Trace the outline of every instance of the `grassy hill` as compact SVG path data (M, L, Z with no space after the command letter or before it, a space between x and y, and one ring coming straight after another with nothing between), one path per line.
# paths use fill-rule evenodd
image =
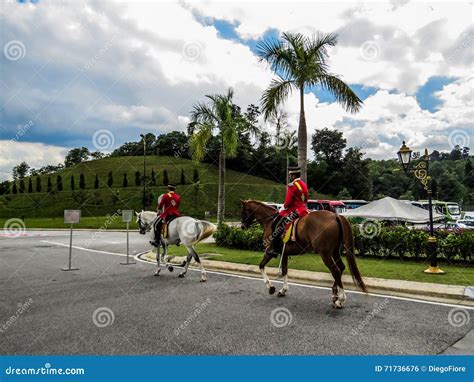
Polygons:
M139 171L143 176L143 157L110 157L84 162L49 175L40 175L42 192L36 192L36 177L32 178L33 192L28 192L28 178L25 179L25 192L0 196L0 218L20 217L61 217L64 209L81 209L83 216L101 216L114 213L119 209L142 209L143 187L135 185L135 172ZM213 215L216 213L218 185L218 167L204 163L198 163L182 158L149 156L146 162L146 173L149 178L153 169L155 173L156 185L151 185L147 188L152 194L152 210L156 203L157 197L166 190L163 180L163 173L166 168L170 182L178 183L178 191L182 196L182 213L202 217L207 210ZM240 206L239 200L249 198L267 201L283 200L285 192L284 186L268 180L234 171L228 170L226 176L226 213L230 216L239 216ZM197 169L202 189L197 191L192 182L194 169ZM63 191L57 191L57 175L62 177ZM84 174L85 182L84 191L79 188L80 173ZM107 186L108 172L112 170L113 182L111 187ZM124 172L128 176L128 187L123 187ZM52 185L52 192L47 192L48 177ZM181 171L185 173L185 184L181 185ZM99 180L99 188L94 187L96 174ZM71 190L71 177L74 177L75 189Z

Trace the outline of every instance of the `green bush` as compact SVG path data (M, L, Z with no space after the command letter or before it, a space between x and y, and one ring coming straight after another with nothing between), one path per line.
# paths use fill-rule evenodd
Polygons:
M218 231L214 235L215 240L217 245L224 247L248 250L262 251L264 250L263 239L263 231L261 227L257 226L244 230L239 227L231 227L223 224L218 227Z
M421 230L414 230L401 226L385 226L374 223L374 231L367 232L366 227L357 224L353 225L356 253L359 256L420 260L427 261L427 254L428 232ZM438 230L435 234L438 240L438 258L454 261L472 262L474 251L474 231L450 231ZM262 227L257 226L244 230L239 227L232 227L225 225L220 225L215 235L216 244L223 247L247 250L264 251Z

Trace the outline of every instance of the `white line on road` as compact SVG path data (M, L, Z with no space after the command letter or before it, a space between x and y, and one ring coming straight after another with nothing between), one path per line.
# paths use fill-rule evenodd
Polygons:
M119 253L105 251L95 250L87 248L76 246L72 246L72 248L80 250L98 253L112 255L125 257L128 255ZM65 244L51 241L46 240L42 240L42 242L58 245L58 246L69 247L69 244Z
M423 300L405 297L371 293L366 293L358 291L346 290L346 293L354 294L367 295L380 298L385 298L419 303L442 306L457 308L461 307L467 310L474 310L474 307L469 306L430 301ZM261 281L262 280L256 277L240 275L216 271L206 271L207 273L237 278L246 279L257 281ZM76 246L72 246L72 248L101 254L105 254L126 257L126 254L123 254L111 252L96 250ZM289 282L290 285L307 288L326 290L331 290L331 287L326 287L304 284ZM157 265L151 262L142 259L139 257L150 251L145 251L134 255L135 260L144 263L151 265ZM68 247L70 245L45 240L41 240L44 242L61 246ZM200 272L200 269L190 268L188 270ZM282 283L282 281L274 280L272 281L276 283ZM179 267L174 264L173 266Z

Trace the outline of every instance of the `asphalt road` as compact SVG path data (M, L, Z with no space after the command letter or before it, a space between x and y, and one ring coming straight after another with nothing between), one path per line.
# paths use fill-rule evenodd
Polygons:
M269 296L261 280L208 273L208 283L199 283L199 272L190 271L185 279L177 278L179 269L171 273L163 269L159 277L154 277L154 266L143 262L127 266L120 265L125 251L125 233L108 232L92 239L93 233L81 230L75 233L73 245L89 249L73 249L73 265L81 269L71 272L60 271L67 263L69 237L66 231L30 232L22 237L5 237L0 234L0 354L439 354L466 335L473 328L474 312L465 308L349 293L346 309L336 310L331 307L329 289L292 285L286 298ZM136 233L131 233L131 249L136 253L149 249L145 239Z

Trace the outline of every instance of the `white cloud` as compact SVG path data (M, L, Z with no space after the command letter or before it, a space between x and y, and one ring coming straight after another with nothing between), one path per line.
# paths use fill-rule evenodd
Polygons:
M14 166L18 165L21 161L25 161L29 164L31 168L39 168L45 165L63 163L67 150L64 148L40 143L20 142L0 140L0 179L11 179L12 175L11 171Z

